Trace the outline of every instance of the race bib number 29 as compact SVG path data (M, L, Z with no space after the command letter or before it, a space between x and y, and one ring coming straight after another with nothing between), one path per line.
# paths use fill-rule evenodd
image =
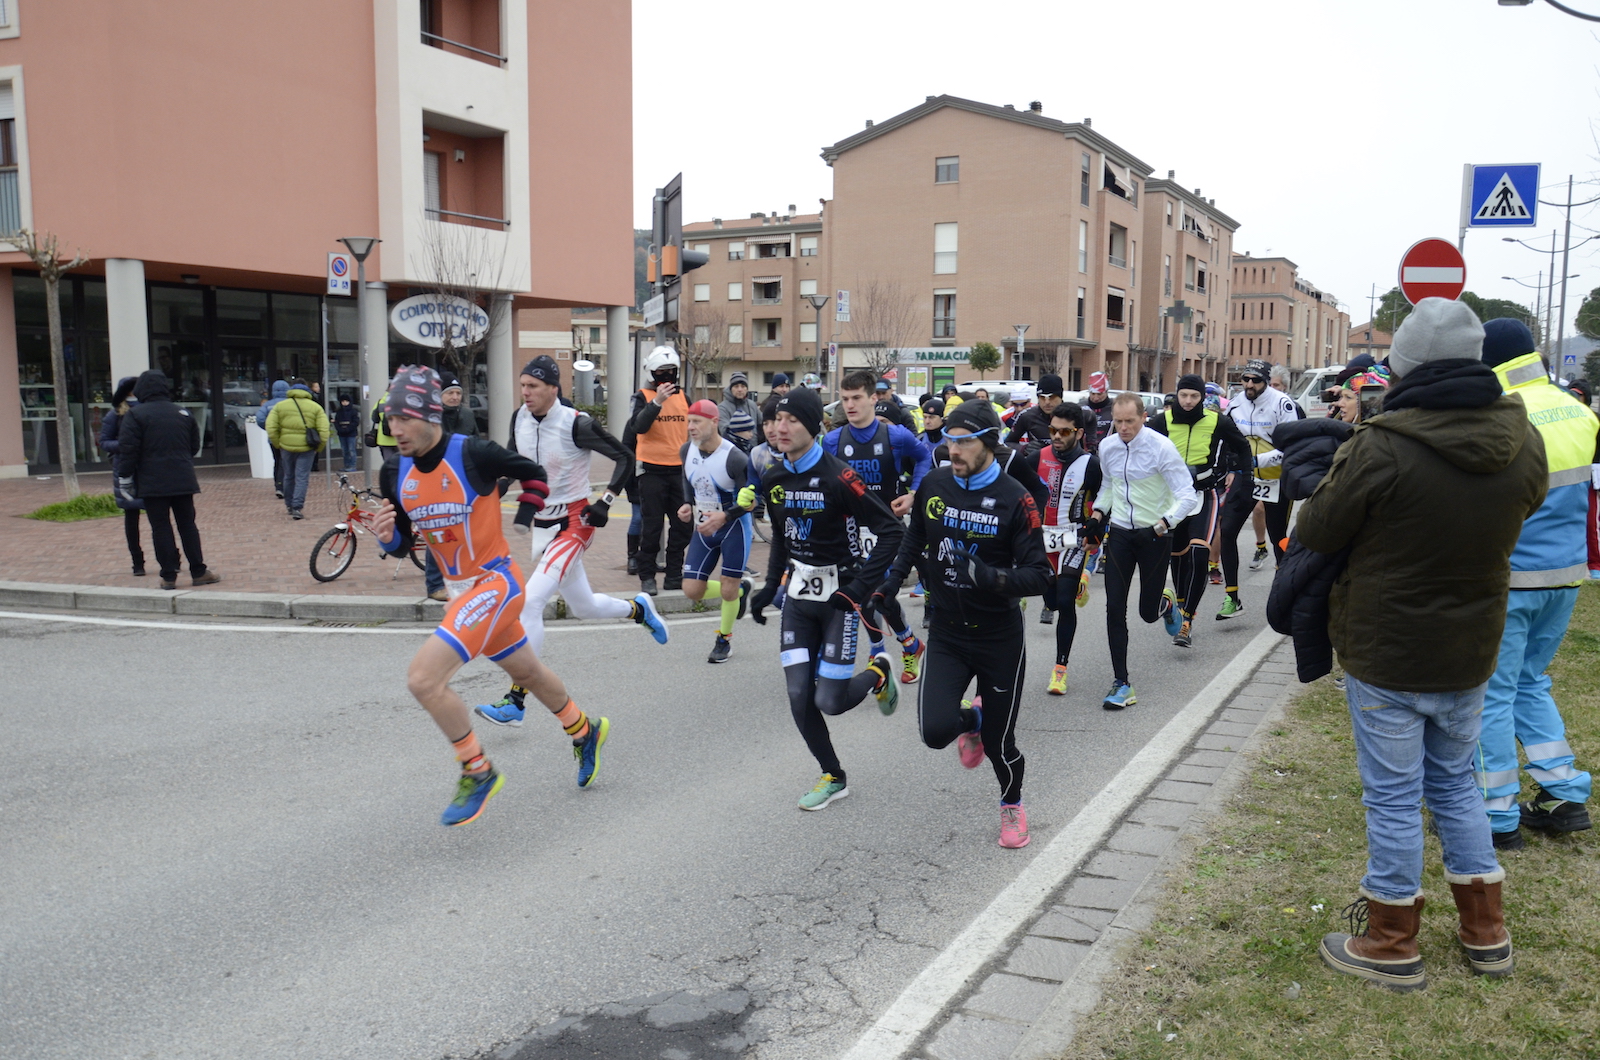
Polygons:
M838 570L836 565L813 567L796 563L789 583L788 594L794 599L826 600L832 596L838 587Z

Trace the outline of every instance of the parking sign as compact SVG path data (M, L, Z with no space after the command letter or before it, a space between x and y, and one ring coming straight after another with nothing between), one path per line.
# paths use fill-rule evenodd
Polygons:
M352 256L346 253L330 252L328 256L327 271L327 294L348 296L352 294L351 276L354 270L354 262Z

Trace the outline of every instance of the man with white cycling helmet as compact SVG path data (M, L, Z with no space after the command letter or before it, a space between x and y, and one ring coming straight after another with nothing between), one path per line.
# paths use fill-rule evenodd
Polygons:
M510 449L540 464L546 471L550 493L544 508L533 519L531 533L532 572L527 579L523 623L534 652L541 652L544 633L543 610L558 590L571 613L578 618L629 618L649 630L660 645L668 642L668 630L647 594L640 592L631 602L592 591L582 560L598 528L605 526L618 491L625 485L632 470L632 455L590 415L560 402L560 367L548 356L538 356L524 367L518 379L523 402L513 414L510 426ZM497 703L477 706L474 713L497 725L521 725L527 690L515 683ZM607 487L600 500L590 501L590 453L599 453L615 464ZM529 532L520 523L514 529Z
M1286 538L1292 501L1280 495L1281 452L1272 445L1272 431L1281 423L1300 419L1298 407L1285 393L1268 387L1272 366L1264 360L1250 360L1242 372L1243 391L1230 402L1226 413L1241 431L1255 456L1252 475L1237 475L1224 501L1220 519L1219 540L1226 597L1216 619L1229 620L1244 611L1239 589L1239 559L1237 538L1258 500L1264 504L1268 542L1259 541L1251 569L1258 569L1265 561L1268 543L1280 562L1283 555L1282 541Z
M661 548L663 520L667 528L663 587L669 590L681 589L683 560L690 538L690 527L674 517L684 502L681 453L687 441L687 401L678 384L681 358L671 346L657 346L645 359L644 368L651 381L633 395L629 420L622 442L633 451L639 463L636 491L643 514L638 557L638 574L643 592L653 596L657 593L657 555Z

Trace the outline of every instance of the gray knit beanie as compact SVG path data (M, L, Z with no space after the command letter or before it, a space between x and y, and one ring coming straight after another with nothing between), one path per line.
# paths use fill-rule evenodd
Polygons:
M1471 308L1460 301L1431 297L1420 301L1396 331L1388 361L1393 372L1400 377L1404 377L1425 363L1453 359L1480 360L1485 335L1484 328Z

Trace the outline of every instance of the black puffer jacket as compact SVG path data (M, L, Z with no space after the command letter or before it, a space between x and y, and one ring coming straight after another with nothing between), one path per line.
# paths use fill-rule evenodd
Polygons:
M201 438L197 421L184 409L172 402L168 378L157 369L141 373L133 392L137 402L123 418L119 433L119 452L123 473L131 473L135 482L135 495L142 498L190 495L200 492L193 461L194 453L200 448Z
M1268 623L1275 631L1292 637L1300 682L1309 683L1331 672L1334 654L1328 628L1330 591L1349 558L1350 547L1330 555L1309 551L1291 534L1290 545L1275 574L1267 605ZM1282 423L1273 430L1272 444L1282 451L1282 488L1286 499L1304 500L1314 492L1331 466L1336 450L1353 434L1354 426L1334 419L1308 419Z
M1352 434L1354 426L1341 420L1320 418L1290 421L1279 424L1272 432L1272 444L1284 454L1281 463L1283 498L1297 501L1308 499L1331 466L1335 452Z

